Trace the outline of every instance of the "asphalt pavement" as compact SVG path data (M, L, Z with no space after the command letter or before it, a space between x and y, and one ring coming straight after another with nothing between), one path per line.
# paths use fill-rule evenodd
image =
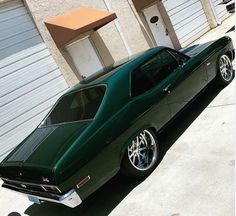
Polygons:
M159 137L159 141L161 148L161 161L159 165L150 176L143 180L134 182L123 179L118 175L112 179L75 209L71 209L63 206L47 203L41 205L33 204L25 197L0 187L0 216L21 216L25 215L34 216L101 216L107 215L116 216L212 216L235 216L235 199L234 195L235 187L235 181L234 177L235 169L235 92L236 78L230 85L223 89L217 89L211 84L198 99L170 125L166 129ZM235 41L235 32L231 31L227 33L234 25L234 17L232 16L225 21L222 25L212 30L194 43L203 43L220 37L226 34L230 36Z

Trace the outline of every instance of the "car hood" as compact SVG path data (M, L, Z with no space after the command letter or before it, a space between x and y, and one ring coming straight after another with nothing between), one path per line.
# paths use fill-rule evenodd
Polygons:
M58 125L54 126L38 128L19 145L14 151L10 153L4 161L4 165L8 164L15 165L17 164L21 166L30 166L45 167L49 168L54 166L55 164L74 142L83 132L89 125L92 121L84 121L82 122L78 122Z

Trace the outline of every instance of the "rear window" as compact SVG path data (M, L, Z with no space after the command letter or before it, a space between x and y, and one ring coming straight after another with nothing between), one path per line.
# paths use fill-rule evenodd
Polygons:
M41 126L46 126L63 123L72 122L83 120L93 119L97 112L100 106L104 96L106 90L106 86L96 86L98 87L94 87L82 90L78 92L73 93L66 95L59 100L56 105L50 113L48 117L42 122Z

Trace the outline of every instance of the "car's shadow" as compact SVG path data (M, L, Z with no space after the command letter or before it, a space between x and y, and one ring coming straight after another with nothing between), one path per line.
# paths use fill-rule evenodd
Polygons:
M77 216L81 215L86 216L94 216L92 215L101 216L108 215L135 187L144 180L134 181L127 181L120 176L121 175L117 175L107 183L88 198L79 206L77 208L71 209L67 207L48 203L44 203L40 205L34 204L25 210L25 214L32 216L50 216L54 215L61 216ZM158 136L160 145L160 157L160 164L164 157L167 152L175 142L180 136L219 93L221 89L217 89L211 84L193 103L172 122L168 125L164 131Z

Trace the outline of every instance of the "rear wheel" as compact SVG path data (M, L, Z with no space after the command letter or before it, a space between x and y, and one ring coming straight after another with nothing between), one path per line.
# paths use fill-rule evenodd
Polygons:
M157 140L155 135L152 130L148 129L145 129L139 134L134 138L128 147L123 159L121 168L121 172L125 175L127 176L138 177L143 177L149 175L155 168L158 162L159 149Z
M216 78L218 83L223 86L225 86L229 84L233 79L235 75L231 61L229 57L225 54L221 56L218 63L218 73Z

